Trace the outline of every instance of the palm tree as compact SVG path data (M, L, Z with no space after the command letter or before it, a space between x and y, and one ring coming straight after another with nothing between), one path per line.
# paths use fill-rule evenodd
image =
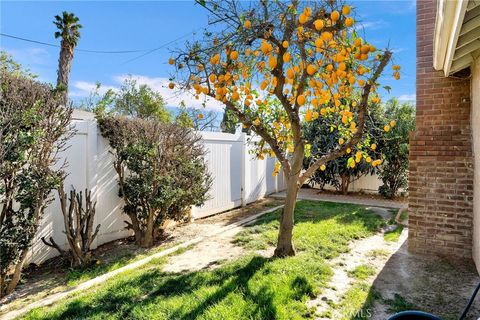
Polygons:
M80 34L79 29L83 27L78 23L79 19L75 14L64 11L61 16L57 14L53 22L59 30L55 32L55 38L61 38L61 46L57 76L57 88L63 90L63 103L67 104L69 73L70 75L71 65L73 59L74 49L77 45Z

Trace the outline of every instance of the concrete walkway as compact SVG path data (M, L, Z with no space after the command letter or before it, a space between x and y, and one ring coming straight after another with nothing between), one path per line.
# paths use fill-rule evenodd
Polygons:
M317 201L326 201L342 203L349 203L370 206L393 208L400 209L407 208L409 202L403 202L384 199L376 198L369 198L368 195L362 196L350 195L346 195L326 193L322 193L317 189L300 189L298 199L312 200ZM270 195L271 197L280 198L286 198L286 190L281 192Z

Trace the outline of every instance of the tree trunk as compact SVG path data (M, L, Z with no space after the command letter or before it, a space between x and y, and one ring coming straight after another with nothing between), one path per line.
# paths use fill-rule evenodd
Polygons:
M147 224L144 230L139 230L138 235L136 232L135 236L137 244L141 247L146 248L152 247L154 243L154 224L155 220L153 214L150 214L150 215L148 219Z
M16 265L13 273L6 290L5 295L7 295L13 292L17 285L20 279L22 269L27 257L28 249L24 249L24 250L21 255L19 261Z
M282 214L280 220L280 225L277 246L274 253L274 257L278 257L295 256L295 251L292 239L293 234L294 218L294 212L298 191L298 175L296 180L292 177L290 178L287 185L287 194Z
M135 236L135 238L139 240L135 241L137 242L137 245L143 248L148 248L152 247L154 242L153 239L153 234L151 233L145 232L144 234L142 231L141 235Z
M350 178L347 174L346 176L341 176L341 191L343 195L347 195L348 193L349 186L350 182Z
M294 211L299 188L299 179L300 173L303 167L304 149L303 144L300 143L295 150L293 155L291 171L290 175L287 179L287 194L282 214L280 220L280 225L277 246L274 253L274 257L282 257L293 256L295 255L295 251L292 239L294 222Z
M57 75L57 87L63 90L62 93L62 103L67 104L68 98L68 92L69 76L71 68L71 64L73 59L73 49L62 40L61 45Z

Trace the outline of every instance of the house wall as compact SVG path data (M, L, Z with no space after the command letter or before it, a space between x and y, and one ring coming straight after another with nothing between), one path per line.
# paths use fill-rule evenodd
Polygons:
M411 135L410 142L409 199L409 249L416 252L463 257L472 257L473 187L473 162L470 117L470 80L456 77L445 78L442 71L436 71L433 67L433 48L436 7L435 0L417 1L417 29L416 122L416 131Z
M473 257L478 270L480 271L480 58L477 58L472 67L471 95L472 103L472 111L471 115L472 133L474 156L474 166L476 169L474 172L474 201L473 205L474 215L473 251Z

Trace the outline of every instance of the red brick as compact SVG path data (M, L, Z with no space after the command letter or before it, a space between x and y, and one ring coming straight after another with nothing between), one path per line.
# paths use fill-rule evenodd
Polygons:
M472 239L473 165L470 120L470 79L445 78L443 71L436 71L433 67L433 46L436 4L434 0L417 0L417 60L416 88L417 101L416 110L417 116L415 132L410 135L410 153L409 192L410 196L409 207L410 226L409 231L409 249L416 252L446 256L471 257Z

